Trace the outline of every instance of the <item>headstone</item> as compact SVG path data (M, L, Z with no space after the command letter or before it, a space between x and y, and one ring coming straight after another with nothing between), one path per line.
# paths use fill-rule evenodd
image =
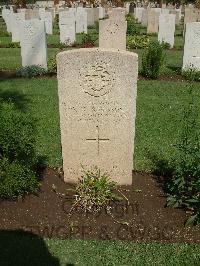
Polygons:
M127 25L126 21L120 20L108 19L104 19L106 20L100 20L99 23L99 47L102 48L111 48L115 49L126 50L126 35Z
M105 8L100 6L98 9L99 9L99 19L101 19L105 18Z
M183 65L183 69L185 69L185 70L189 68L194 69L200 71L200 22L193 22L191 23L187 23L186 26L185 41L184 48Z
M147 33L158 33L159 16L159 13L154 11L155 10L151 10L149 11L148 12L148 18Z
M12 27L12 42L20 42L20 38L21 24L23 20L24 22L25 18L25 13L21 13L21 12L19 13L13 13L12 16L12 21L11 19Z
M66 182L77 183L82 173L82 165L85 170L90 169L95 166L99 168L102 174L106 172L112 180L116 181L120 185L127 185L132 183L132 177L135 129L136 105L138 66L138 56L131 52L101 49L81 49L62 52L57 55L57 66L59 103L61 136L64 179Z
M161 13L164 14L169 14L169 10L165 8L162 8Z
M142 20L142 13L144 9L143 7L136 7L135 10L135 14L134 14L136 19L137 19L140 24Z
M161 14L159 17L159 25L158 40L160 43L165 42L165 43L169 43L171 48L173 48L174 44L174 40L175 26L175 15L173 14Z
M26 20L39 19L39 10L37 9L27 9L25 13L25 18Z
M129 14L130 10L130 2L126 2L128 3L125 3L126 13L127 14Z
M42 20L46 19L45 18L45 8L39 8L39 18Z
M22 27L20 39L21 51L22 61L22 65L23 67L33 65L38 65L46 69L47 69L47 50L46 41L45 28L44 21L36 20L38 19L34 19L32 20L26 20L21 23Z
M95 23L97 21L99 21L99 9L97 8L93 8L94 15L94 19Z
M59 19L60 37L60 42L63 43L70 45L74 43L76 39L75 28L75 14L72 12L68 11L64 11L60 13L59 14Z
M76 33L83 33L81 32L87 33L87 12L82 8L78 8L76 14Z
M95 24L94 19L94 12L93 8L85 8L85 10L87 13L87 25L89 26L93 26Z
M121 20L125 21L125 14L126 16L125 9L123 8L113 8L109 10L108 14L110 19L117 20Z
M143 9L142 13L142 17L141 22L142 26L145 26L146 27L148 22L148 18L147 9Z
M53 23L52 16L51 12L46 12L45 10L45 18L44 16L45 25L46 33L49 34L53 34Z
M180 22L179 17L179 11L175 9L173 10L172 10L168 13L176 15L175 16L175 24L178 25L179 25Z

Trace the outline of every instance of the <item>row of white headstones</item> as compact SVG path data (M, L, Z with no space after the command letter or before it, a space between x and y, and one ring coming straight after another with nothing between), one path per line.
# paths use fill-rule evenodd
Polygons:
M147 26L147 33L158 33L158 40L160 43L164 42L169 44L172 49L174 45L175 25L179 25L181 18L181 13L180 9L172 10L158 8L148 9L140 8L136 8L134 15L137 20L143 24ZM183 69L193 68L191 69L200 70L200 22L194 22L200 20L200 12L196 12L191 9L186 10L185 17L184 22L185 20L184 27L184 37L185 35L184 44L183 67ZM172 11L175 14L167 14Z
M12 33L12 42L20 42L21 50L22 62L22 66L35 65L39 65L43 67L43 68L47 68L47 55L46 34L53 34L53 19L55 18L54 13L47 11L43 8L38 9L40 10L32 10L22 9L18 10L18 13L13 13L12 9L2 9L2 16L6 23L7 29L8 32ZM104 18L105 14L105 9L100 7L101 8L81 8L72 8L59 12L59 20L60 38L60 42L70 45L76 41L76 33L87 33L87 27L95 24L95 20L99 20L99 18Z
M52 21L53 19L52 12L48 12L42 7L38 12L40 19L33 19L25 20L26 15L25 14L26 10L22 10L18 13L14 13L8 9L3 9L2 15L6 23L8 32L12 32L12 41L20 41L22 61L22 66L33 65L40 65L45 68L47 68L47 58L46 39L45 32L48 34L52 34ZM76 33L87 32L87 27L94 24L95 20L105 17L105 9L103 8L96 9L90 8L71 8L65 11L59 12L60 42L70 45L76 41ZM127 25L125 19L125 9L113 9L109 14L109 19L99 21L99 47L126 50L126 33ZM175 14L166 14L166 10L163 9L153 8L146 13L147 17L147 31L152 32L158 32L158 41L169 43L172 49L174 44L175 22ZM183 69L189 68L200 69L200 22L186 23L183 63ZM144 8L135 8L135 16L139 21L138 13L138 9L144 11ZM94 15L96 11L98 11L98 15Z

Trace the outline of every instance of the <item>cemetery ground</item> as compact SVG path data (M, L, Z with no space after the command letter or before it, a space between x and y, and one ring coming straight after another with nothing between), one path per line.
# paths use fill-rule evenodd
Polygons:
M3 36L0 51L0 99L4 102L13 101L17 109L25 113L29 113L36 119L37 133L36 138L37 152L45 157L47 166L41 174L41 191L35 195L30 195L16 201L0 201L0 260L5 266L8 259L17 265L37 265L89 265L141 265L145 264L152 265L197 265L199 261L200 245L199 226L184 227L189 214L181 209L166 208L166 198L163 188L164 179L160 179L158 173L165 174L166 162L173 158L179 133L177 129L181 126L182 111L188 102L188 88L190 84L180 74L182 62L182 38L177 36L176 41L178 49L166 50L166 65L163 69L159 80L149 80L139 77L138 86L136 131L133 186L123 186L119 188L123 195L124 200L114 209L113 213L107 213L105 209L96 215L86 214L77 209L69 215L72 205L72 199L73 193L68 190L72 186L62 181L60 136L57 85L56 75L31 79L17 78L15 72L21 65L19 48L9 48L11 41L9 36ZM58 34L48 37L48 57L50 58L57 54L61 49L70 49L59 46ZM193 94L198 107L200 105L200 98L199 83L193 82L192 86ZM156 154L159 160L156 165L151 161ZM140 67L142 49L133 50L139 54ZM67 198L62 195L67 193ZM129 201L128 208L126 197ZM132 231L128 225L132 225Z

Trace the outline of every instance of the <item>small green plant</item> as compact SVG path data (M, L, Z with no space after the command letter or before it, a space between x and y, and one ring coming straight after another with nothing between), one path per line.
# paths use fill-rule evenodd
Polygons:
M17 71L16 75L19 77L30 78L43 75L46 74L47 71L43 68L39 66L35 65L33 65L29 66L23 67L18 70Z
M163 47L162 46L158 41L153 41L155 42L150 42L148 47L145 50L142 56L142 69L141 74L146 77L149 78L153 79L157 79L160 73L162 65L163 65L164 59Z
M56 57L53 57L49 59L48 62L48 72L51 73L57 73L57 66Z
M186 80L193 81L200 81L200 70L199 70L195 68L191 67L187 69L182 71L182 75L184 76Z
M133 36L134 35L139 35L140 31L138 27L136 26L134 18L130 15L128 15L126 16L127 26L127 35Z
M39 181L37 176L37 172L39 164L39 158L36 154L35 149L35 128L33 125L33 121L32 117L23 113L15 108L13 103L0 103L0 172L0 198L13 198L23 196L28 193L38 192L39 186Z
M94 44L95 40L92 38L91 34L82 33L82 39L81 43L84 47L88 48L86 47L90 47L94 46Z
M149 39L146 35L140 36L134 35L136 36L128 36L127 39L127 48L130 49L138 49L145 48L147 47L149 43Z
M188 220L186 224L200 223L200 133L198 119L198 111L194 103L194 98L192 94L192 87L190 87L189 92L189 101L188 105L184 109L183 114L182 125L182 129L180 133L180 141L177 147L177 151L175 159L174 157L175 165L175 172L171 181L168 185L169 194L168 197L168 206L178 207L179 206L183 206L191 211L191 216Z
M20 48L20 43L16 42L13 42L8 44L8 48Z
M162 42L162 44L161 44L163 48L164 49L170 50L169 49L171 48L170 44L166 42Z
M116 188L116 182L110 180L107 174L101 174L99 169L95 166L94 169L90 170L87 171L83 170L83 174L76 188L77 200L75 204L77 204L85 211L98 211L103 207L107 205L111 200L115 200L119 199L117 195L114 191Z

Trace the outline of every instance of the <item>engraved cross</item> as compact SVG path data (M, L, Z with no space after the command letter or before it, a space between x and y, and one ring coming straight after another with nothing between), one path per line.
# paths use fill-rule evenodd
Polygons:
M100 152L100 142L102 141L104 142L107 141L111 140L107 138L102 138L100 137L99 126L96 126L97 130L97 138L89 138L85 139L88 141L93 141L97 142L98 156Z

